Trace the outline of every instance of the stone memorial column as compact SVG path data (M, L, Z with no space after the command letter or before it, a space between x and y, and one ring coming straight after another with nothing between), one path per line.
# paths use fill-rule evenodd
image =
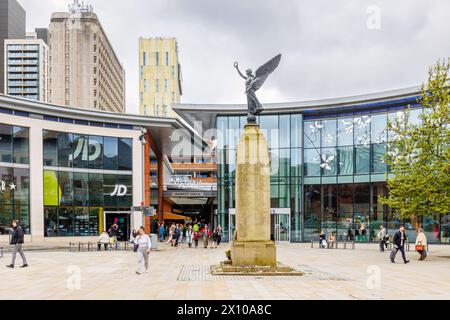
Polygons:
M252 123L246 125L242 134L237 148L236 171L236 230L237 238L232 244L232 256L233 266L276 266L276 250L275 243L271 241L270 222L270 163L267 140L257 124Z

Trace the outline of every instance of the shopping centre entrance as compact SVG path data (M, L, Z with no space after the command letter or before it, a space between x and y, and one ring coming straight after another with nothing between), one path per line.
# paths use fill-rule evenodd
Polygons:
M109 228L117 221L119 228L118 236L117 237L118 241L128 241L131 232L130 228L131 224L130 222L131 212L127 212L105 211L103 217L103 224L104 230L108 232Z
M273 241L278 242L290 242L290 208L276 208L270 210L271 216L271 237ZM231 208L229 211L229 230L230 240L233 238L236 222L235 208Z

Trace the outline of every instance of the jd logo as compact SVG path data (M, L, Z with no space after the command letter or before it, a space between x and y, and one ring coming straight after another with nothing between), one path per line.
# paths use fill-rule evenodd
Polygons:
M127 191L127 187L123 185L116 185L114 190L112 194L111 192L111 196L116 196L121 197L126 195Z
M97 159L101 156L102 150L101 144L99 142L95 141L88 141L88 139L80 138L79 138L74 153L69 155L69 161L73 161L73 160L78 158L81 154L82 160L83 161L93 161ZM93 148L93 153L89 155L90 151L90 148Z

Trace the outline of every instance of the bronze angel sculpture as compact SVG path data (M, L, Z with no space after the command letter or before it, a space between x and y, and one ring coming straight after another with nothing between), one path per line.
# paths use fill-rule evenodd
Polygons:
M238 62L234 62L234 66L239 74L245 81L247 99L248 109L248 122L255 122L256 118L255 116L261 113L264 109L262 105L256 96L255 92L260 89L267 79L270 74L277 68L280 62L281 58L281 53L260 67L256 71L254 75L252 69L246 69L246 77L239 69Z

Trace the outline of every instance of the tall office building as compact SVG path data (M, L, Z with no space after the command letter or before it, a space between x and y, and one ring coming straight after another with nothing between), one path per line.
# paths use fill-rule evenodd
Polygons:
M69 6L69 12L58 12L52 14L49 30L50 66L50 102L53 103L82 108L121 113L125 113L125 73L123 67L115 53L109 40L97 16L93 11L92 6L81 4L75 0L73 4Z
M181 67L179 63L177 42L175 38L147 38L149 39L140 38L140 52L139 56L140 72L140 114L149 116L168 117L176 117L171 107L172 103L179 103L182 93L182 86Z
M25 11L16 0L0 0L0 70L0 93L5 93L4 76L5 62L4 53L4 39L24 39L26 32L26 15Z
M5 79L4 88L6 94L37 100L44 102L48 102L48 79L49 67L48 63L49 51L47 44L42 40L37 38L35 33L27 34L27 39L11 39L5 40L4 62L5 66L4 79Z

